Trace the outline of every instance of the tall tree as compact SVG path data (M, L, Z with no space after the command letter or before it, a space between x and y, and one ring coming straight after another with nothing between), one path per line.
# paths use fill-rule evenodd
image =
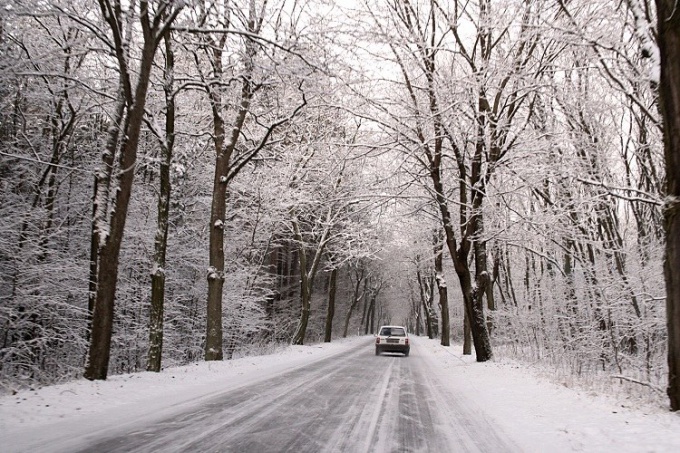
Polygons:
M661 103L661 110L664 123L664 134L666 173L666 195L664 209L664 226L666 237L666 243L664 265L664 273L666 284L666 298L668 341L668 392L671 410L680 410L680 11L676 0L656 0L657 9L658 39L660 58L660 82L659 87Z
M328 303L324 333L324 342L331 342L332 338L333 322L335 311L337 288L338 267L334 266L331 270L329 279L328 298Z
M157 208L157 227L154 242L154 250L153 265L151 275L151 298L149 332L149 346L147 370L157 372L161 370L163 343L163 329L165 298L166 262L171 191L171 179L170 171L175 140L175 122L176 110L174 86L174 74L175 54L172 33L166 33L164 37L165 55L165 62L163 78L163 88L165 103L165 133L156 132L159 143L160 153L159 186Z
M97 249L95 266L91 279L96 282L93 302L90 346L84 376L90 380L106 379L108 371L112 332L119 257L134 177L138 146L149 84L157 47L182 9L170 0L161 1L154 5L155 12L147 0L140 0L138 9L134 2L127 5L119 0L99 0L102 18L110 30L105 42L114 56L119 74L119 90L115 115L108 133L107 145L102 158L102 165L96 177L93 220L93 248ZM131 30L135 25L125 21L137 12L143 38L141 52L140 65L137 71L130 66Z
M322 232L315 245L312 256L308 256L308 243L303 236L300 219L296 214L291 221L295 240L298 245L298 253L301 276L300 281L300 300L301 304L300 319L297 327L292 339L292 344L300 345L304 344L307 329L311 311L311 303L312 291L316 275L325 249L332 237L332 230L334 215L332 208L328 208L325 217L316 220L322 227Z
M492 153L485 146L489 142L488 119L491 109L483 82L479 84L478 108L475 113L477 120L476 144L470 170L466 166L464 148L460 147L445 122L438 85L438 56L443 39L437 26L438 10L442 10L434 1L420 8L406 0L393 3L394 24L404 30L403 34L415 45L416 52L404 51L397 48L400 43L388 42L399 68L409 103L408 109L421 119L413 126L412 145L417 147L417 161L424 166L430 179L432 195L439 210L448 248L460 283L466 313L469 319L478 362L491 359L492 352L483 309L483 295L488 283L488 273L481 267L474 281L468 260L474 245L481 240L484 231L483 226L482 207L486 192L485 187L492 173L494 165L507 150L502 144L503 140L497 141ZM447 137L457 160L460 205L460 239L456 232L446 185L446 173L443 162ZM487 65L493 47L488 28L480 29L476 45L481 46L479 54ZM468 52L459 38L457 45L477 78L483 80L485 73L478 69L474 56L476 52ZM453 26L458 22L444 15L445 22L449 25L454 36L458 36L458 30ZM475 251L476 261L485 258L485 248L477 245ZM419 74L414 75L407 60L413 57ZM486 173L482 170L484 155L491 160ZM415 78L424 77L425 86L421 90ZM408 40L405 46L409 49L411 44ZM412 144L404 143L408 150Z
M209 74L202 73L201 87L206 91L209 99L213 124L212 138L215 158L210 223L209 267L207 274L208 287L205 354L205 360L223 360L222 302L225 277L225 239L226 205L229 182L269 144L276 129L294 118L307 102L302 89L302 81L297 84L302 98L301 103L292 109L290 115L275 118L268 124L263 124L262 120L267 117L266 113L256 111L255 98L259 92L267 100L269 85L276 83L266 79L277 75L276 71L259 71L257 59L264 51L264 44L273 44L259 36L266 18L271 12L267 1L263 1L258 9L257 0L249 0L245 11L226 1L219 7L213 5L201 13L198 22L198 28L189 30L200 35L205 43L200 46L207 56L211 70ZM240 83L238 101L230 113L225 88L231 83L226 80L234 78ZM230 37L242 36L242 51L238 63L230 64ZM245 138L248 118L263 131L258 139ZM206 33L201 27L211 21L215 31ZM244 29L238 32L232 28L241 20ZM197 68L202 67L196 55ZM230 122L226 116L233 114ZM275 114L279 113L277 109L273 109ZM239 74L232 77L232 72Z

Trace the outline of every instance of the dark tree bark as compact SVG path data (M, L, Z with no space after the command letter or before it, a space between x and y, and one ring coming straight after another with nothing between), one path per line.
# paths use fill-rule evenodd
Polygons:
M482 363L492 358L492 351L483 311L483 298L473 283L468 261L471 245L469 238L471 233L476 232L473 219L470 219L466 228L471 227L465 235L458 246L452 222L452 218L444 192L441 176L441 153L437 153L428 157L430 164L430 174L435 192L445 234L445 241L453 262L456 273L458 277L463 297L465 312L469 323L477 361ZM477 276L478 284L488 284L483 280L487 273ZM477 210L482 206L476 206Z
M670 401L670 407L672 411L680 410L680 13L676 0L656 0L661 71L659 88L664 129L665 158L667 183L664 210L664 225L666 237L666 244L664 264L664 273L666 285L666 303L667 311L669 383L667 391Z
M346 338L348 335L349 323L354 310L362 298L362 294L360 294L361 286L364 281L365 273L365 269L362 267L358 267L355 272L356 276L356 280L351 303L345 319L343 333L343 338Z
M222 312L222 301L225 276L224 225L226 218L226 207L228 183L238 172L240 168L232 168L232 158L238 142L255 93L253 82L254 59L257 53L258 47L252 40L246 38L242 60L244 73L240 74L241 89L239 102L227 137L227 125L223 114L224 108L221 87L210 82L204 78L203 83L209 98L213 120L213 144L215 152L215 162L209 230L209 266L207 274L208 292L207 299L206 338L204 357L206 361L222 360L224 356L223 347ZM221 82L224 75L224 54L228 39L228 34L224 33L217 39L207 36L206 52L212 55L212 78ZM247 32L254 34L259 33L263 18L257 18L255 10L251 7L248 13ZM226 9L223 26L227 28L231 25L231 9Z
M126 103L124 95L117 98L117 104L107 136L107 140L100 168L96 172L94 184L93 205L90 245L90 254L88 306L88 340L91 341L92 324L94 317L94 311L97 299L97 287L98 283L100 244L103 240L102 238L103 230L102 226L107 222L108 202L109 196L108 194L114 167L114 158L120 135L122 122L125 114ZM119 93L123 93L124 75L121 71L119 78Z
M421 327L422 307L417 298L415 297L412 283L409 278L408 286L409 288L409 297L411 305L411 309L413 316L415 319L415 328L411 331L414 331L417 337L421 335Z
M303 345L311 311L311 298L313 286L321 258L329 241L332 212L329 208L325 221L326 226L323 231L318 243L313 257L308 267L308 257L298 219L294 218L292 222L295 240L298 244L298 253L300 269L300 283L301 313L298 325L292 339L292 344L297 345Z
M335 301L337 289L337 279L338 269L334 268L331 272L330 277L330 282L328 292L328 304L325 328L325 335L324 342L331 342L332 338L332 328L333 320L335 312Z
M297 345L303 345L304 343L307 327L311 310L311 294L313 277L310 282L310 276L308 272L307 255L301 235L297 220L294 223L295 238L299 245L298 253L300 269L300 288L301 310L300 318L292 340L292 344Z
M374 315L374 303L375 301L371 293L370 289L365 300L366 304L365 317L364 330L363 334L368 336L369 332L373 332L373 329L371 321Z
M464 339L463 346L463 355L472 355L472 340L470 324L467 312L467 310L464 311L463 328Z
M237 113L229 139L225 140L225 122L221 112L223 107L221 93L217 90L211 91L210 96L213 113L214 147L216 153L211 206L209 249L209 268L207 276L208 286L205 355L205 361L223 360L222 303L223 289L225 277L224 226L226 214L227 186L231 157L238 141L253 94L250 86L249 75L243 79L240 108ZM214 57L215 71L221 78L222 70L222 49L214 48Z
M169 214L171 191L170 168L174 146L175 124L175 101L173 93L174 75L174 52L172 44L172 37L170 33L164 36L166 58L164 72L164 89L166 101L166 107L165 138L161 140L160 187L157 206L157 228L154 243L154 265L151 276L151 295L149 345L147 371L160 372L161 368L163 343L163 328L165 285L165 273Z
M370 311L370 332L376 332L375 321L376 315L375 317L376 310L377 296L377 292L375 293L372 292L369 313Z
M114 306L120 249L123 237L129 202L131 196L138 145L149 83L155 54L160 39L169 31L169 27L181 9L176 9L163 21L149 16L148 1L140 0L140 23L144 38L140 59L139 73L136 78L136 85L133 92L132 83L133 77L127 64L129 60L125 50L127 46L119 32L124 29L120 16L115 12L116 7L107 0L99 0L101 11L112 32L116 55L122 80L124 101L127 111L121 127L121 135L116 131L111 134L121 139L115 187L102 188L107 194L113 192L113 202L111 218L108 224L108 235L104 235L101 229L97 234L98 260L96 280L96 293L92 316L90 349L84 375L89 380L102 380L107 378L113 324ZM156 14L164 15L166 10L170 8L172 2L163 2L158 8ZM118 141L110 137L109 144L114 144ZM115 149L107 149L105 153L114 153ZM96 225L97 230L103 225Z

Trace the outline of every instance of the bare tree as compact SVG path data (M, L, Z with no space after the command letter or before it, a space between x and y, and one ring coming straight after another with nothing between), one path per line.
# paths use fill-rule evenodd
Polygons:
M158 139L161 155L160 160L157 223L156 234L154 240L154 260L151 275L151 298L149 332L149 346L147 370L151 371L160 372L161 368L163 345L163 328L165 299L166 261L168 237L171 185L170 168L172 163L175 138L175 124L176 110L174 86L175 54L172 33L165 33L164 38L165 62L163 78L163 89L165 101L165 132L154 131ZM153 124L149 124L151 130L154 130Z
M102 159L102 165L97 175L94 202L92 247L96 250L96 265L92 270L91 280L96 282L92 311L91 339L87 363L85 369L85 377L91 380L107 378L110 351L119 256L133 183L137 152L150 78L157 47L181 10L173 1L162 1L157 4L154 12L147 0L140 0L138 12L143 38L139 68L137 72L130 65L131 34L134 24L126 22L128 15L137 9L134 3L130 4L128 11L124 13L124 4L118 0L99 0L102 17L110 30L106 42L118 65L120 87L115 115L109 130L106 149Z
M416 268L416 279L418 284L420 297L426 330L427 334L430 339L434 339L436 335L435 332L435 326L437 322L436 315L433 307L434 297L434 289L436 276L433 269L426 265L423 267L423 261L420 256L416 256L415 262Z
M302 99L300 104L292 108L290 114L273 119L269 124L264 124L254 104L257 92L266 97L267 82L259 79L272 75L259 72L256 59L263 53L263 38L259 37L268 12L268 1L263 1L258 10L256 0L249 0L247 11L242 11L227 1L219 8L211 7L200 13L197 27L188 30L200 36L203 42L200 46L207 58L210 69L209 73L202 72L200 86L208 95L212 116L212 136L215 158L210 223L209 269L207 273L208 289L206 331L205 360L223 360L222 302L225 274L224 234L226 218L226 204L229 182L268 145L277 129L294 118L307 102L302 91L302 81L297 84ZM239 59L240 67L228 63L230 37L242 37L242 53ZM237 103L231 112L225 89L229 84L224 80L233 78L240 84ZM255 125L263 130L259 138L248 143L244 137L249 116ZM215 31L206 31L203 26L211 21ZM199 55L195 54L196 66L200 71L202 66ZM243 30L239 32L231 27L242 21ZM233 115L231 122L227 118L229 114Z

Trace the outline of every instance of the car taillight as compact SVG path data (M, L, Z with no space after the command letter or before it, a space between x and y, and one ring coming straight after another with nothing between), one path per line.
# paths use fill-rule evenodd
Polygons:
M376 337L376 344L379 344L380 342L380 338L378 337Z
M407 337L405 340L405 345L409 345L409 340Z

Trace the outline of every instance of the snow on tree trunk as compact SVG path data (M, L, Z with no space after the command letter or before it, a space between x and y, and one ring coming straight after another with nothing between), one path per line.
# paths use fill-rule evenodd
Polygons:
M166 104L165 140L161 140L160 187L158 196L157 229L154 242L154 267L151 274L151 299L149 333L149 345L147 371L160 372L162 359L165 294L165 272L171 190L170 171L174 144L175 124L175 103L173 91L174 71L174 52L172 44L172 37L169 32L164 38L166 60L164 74L164 88Z
M138 146L149 84L159 38L169 30L169 26L174 20L179 9L170 14L165 21L157 21L149 16L148 1L140 1L140 21L144 39L141 55L139 73L136 79L136 87L132 91L132 76L129 72L125 43L120 42L116 50L123 83L123 92L118 95L126 97L127 114L122 127L120 150L114 186L109 188L108 193L113 195L108 235L99 245L98 256L96 295L93 308L90 347L84 376L91 380L101 380L106 379L108 371L113 323L114 305L118 271L118 262L125 226L134 177ZM111 15L102 2L102 12L112 30L117 30L122 28L118 18ZM171 6L165 2L160 9L161 13Z

